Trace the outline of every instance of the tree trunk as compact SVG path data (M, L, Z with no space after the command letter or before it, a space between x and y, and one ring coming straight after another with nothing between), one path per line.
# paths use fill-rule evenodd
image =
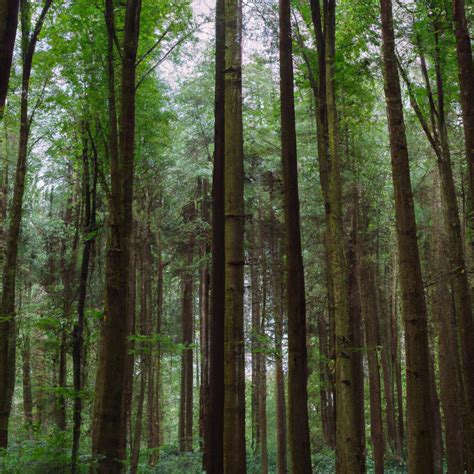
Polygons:
M276 299L275 316L275 393L277 432L277 474L286 474L288 469L287 466L287 458L286 407L283 365L283 346L282 348L283 332L284 304L284 289L283 280L281 274L283 262L280 254L274 269L275 280L274 285L274 298Z
M362 242L361 247L362 274L364 275L364 282L359 282L361 293L362 310L366 337L367 356L369 376L370 423L370 434L375 471L376 474L380 474L384 472L384 456L385 446L383 422L380 371L379 357L378 353L379 339L379 331L376 307L373 303L377 297L374 281L374 271L368 261L369 257L365 249L366 245ZM367 222L364 227L367 229Z
M0 268L3 268L6 245L7 234L6 233L6 225L8 201L8 188L9 166L9 150L8 143L9 139L6 125L4 122L0 137Z
M283 173L285 230L286 250L286 290L288 318L288 433L292 470L301 474L311 473L311 458L308 420L307 365L305 287L301 242L297 163L297 151L295 121L294 88L291 24L291 8L289 0L280 0L279 7L280 79L281 120L282 169Z
M463 123L465 140L466 158L468 166L469 177L470 195L468 210L468 223L470 232L471 246L474 245L474 64L472 54L471 40L465 10L464 0L452 0L453 19L454 31L456 39L456 46L459 75L460 93L460 101L463 117Z
M203 261L199 277L199 303L200 325L200 358L201 362L200 369L200 389L199 404L200 408L199 419L199 431L202 451L205 432L205 426L209 402L208 398L209 394L209 286L210 280L208 259L210 250L208 233L201 238L200 245L200 257ZM199 189L201 202L200 211L201 218L205 224L209 224L209 209L208 190L209 184L207 178L200 181Z
M126 360L124 393L123 408L125 420L126 438L129 442L130 450L132 449L132 408L133 400L134 378L135 356L135 340L132 338L127 341L127 351ZM137 241L137 222L134 222L132 230L130 256L130 269L128 286L129 290L128 309L129 313L128 330L129 337L136 335L136 306L137 284L137 266L139 250L140 248Z
M404 441L404 420L403 397L403 392L401 366L401 360L399 338L400 340L399 329L400 325L398 315L398 260L395 252L393 260L393 268L390 301L392 336L392 365L394 373L394 381L395 389L392 389L392 396L394 405L395 441L395 449L398 456L401 459L403 455ZM395 411L395 397L396 399L396 414Z
M151 315L150 308L151 286L150 278L151 274L150 267L148 263L149 257L149 238L146 227L143 223L139 228L140 229L139 238L140 245L138 253L139 259L139 277L140 313L138 332L140 336L148 337L151 335L150 326ZM140 381L135 418L135 423L132 447L131 452L131 472L134 474L138 472L138 466L140 455L143 427L143 421L144 403L147 384L151 383L148 378L150 362L150 356L147 344L143 342L137 344L136 347L139 351L140 355Z
M225 0L216 0L216 40L215 63L215 117L214 140L214 158L212 182L212 228L211 251L212 258L211 271L210 314L209 333L209 397L205 425L203 459L203 467L208 474L221 474L223 470L224 390L224 316L225 285L224 198L225 125Z
M335 448L335 394L334 379L329 368L329 360L333 357L334 349L334 323L335 319L334 306L334 292L330 251L331 236L329 226L329 218L331 209L329 199L329 147L327 103L326 62L326 41L323 26L323 19L321 13L320 0L310 0L311 13L318 57L318 82L314 77L309 60L306 61L311 85L315 99L316 109L317 138L318 158L321 188L324 202L326 226L324 243L325 249L325 263L328 300L329 332L324 315L320 315L318 319L319 350L326 360L320 361L320 371L323 384L320 392L322 411L323 430L326 442L330 447Z
M433 411L432 422L433 426L432 430L433 440L433 448L434 472L437 474L443 474L443 452L442 431L441 422L440 403L437 391L435 377L434 361L431 352L430 354L430 391L431 403L433 407Z
M95 397L93 432L93 453L101 456L98 467L99 472L120 472L124 469L121 461L125 458L126 428L124 410L124 388L125 382L127 341L129 322L129 304L130 239L133 221L132 215L134 165L135 111L135 74L141 4L141 0L126 0L122 62L120 130L119 138L120 166L115 157L111 157L111 217L109 238L107 245L105 318L102 336ZM110 11L114 9L112 3L107 0L109 15L105 16L110 20ZM114 27L113 22L109 21L109 30Z
M258 393L259 397L258 404L259 414L258 412L259 424L259 444L261 452L261 474L268 474L268 451L267 428L267 383L266 360L266 350L268 349L265 345L265 334L267 307L268 276L267 271L267 261L264 247L261 253L262 289L262 309L258 323L258 330L260 341L259 367L258 382ZM265 238L262 225L260 226L259 239L262 246L265 247ZM258 214L260 223L263 220L260 208Z
M188 452L192 451L193 400L193 350L191 346L193 342L193 270L192 270L194 251L194 238L192 229L189 229L189 238L186 244L185 266L182 277L183 283L182 318L182 339L184 347L182 354L182 360L180 416L180 435L179 444L181 452ZM184 211L184 220L187 225L191 225L194 220L195 216L194 202L186 207Z
M392 355L393 351L392 344L393 340L392 333L391 321L385 308L380 308L381 304L378 300L380 312L379 318L380 326L381 361L382 369L384 393L385 402L386 406L385 411L388 443L392 452L396 451L397 438L396 429L396 416L394 388L394 368L392 362Z
M150 464L154 465L158 462L159 454L159 448L163 441L162 406L162 387L161 383L162 379L161 369L162 365L161 357L162 355L160 342L157 346L156 362L154 407L155 413L154 417L155 423L154 438L150 447L156 451L152 453ZM160 229L158 229L158 239L157 246L158 260L157 264L158 268L157 294L156 307L156 333L161 337L162 326L163 304L163 274L162 247Z
M350 239L348 245L348 256L347 256L349 271L348 277L351 336L354 349L351 355L352 362L353 384L353 393L355 405L355 419L357 431L357 441L358 447L361 457L361 470L365 472L365 408L363 354L362 350L364 343L361 309L361 297L359 285L361 276L360 269L361 264L358 251L359 243L359 191L356 183L354 184L352 195L351 224L351 230Z
M252 217L249 254L250 264L251 307L251 365L252 371L251 376L252 382L251 389L251 410L252 418L251 422L252 430L252 445L255 457L259 457L261 448L260 443L260 411L259 407L260 399L260 386L261 360L259 337L260 333L260 320L261 310L260 297L261 293L260 286L260 276L259 267L260 265L259 252L257 248L257 217L254 213Z
M456 327L455 314L452 295L447 282L443 280L438 282L433 286L431 295L433 320L438 324L440 391L441 404L444 416L444 424L446 447L447 467L449 473L464 472L463 436L463 430L458 429L464 421L461 415L464 401L462 390L459 345L456 333ZM443 257L449 247L445 224L438 219L442 214L442 210L439 205L433 204L433 225L431 243L431 268L435 278L446 273L446 263ZM435 185L435 195L434 202L439 203L440 197Z
M364 458L358 442L356 419L356 402L354 394L354 376L352 369L353 342L351 331L351 323L348 286L348 267L344 252L344 242L342 218L342 189L340 171L340 160L338 148L338 134L335 91L335 0L328 0L325 22L326 28L326 80L327 102L328 142L328 162L329 166L328 181L328 199L329 209L328 213L329 239L329 252L334 295L335 319L336 376L336 470L341 473L348 472L354 473L363 471Z
M433 456L433 444L430 420L433 412L430 400L429 351L428 345L427 317L417 240L415 216L409 168L409 163L401 95L395 50L392 9L392 0L381 0L383 52L385 91L392 163L392 174L395 196L398 248L400 267L400 279L405 327L407 379L407 401L408 467L410 471L418 473L434 473Z
M146 217L145 233L143 241L144 251L144 261L143 265L144 273L144 292L146 296L146 337L151 338L155 331L153 318L152 305L152 257L151 242L152 238L151 225L151 203L148 203ZM147 448L152 450L155 446L157 437L156 431L157 425L156 417L155 400L156 395L155 388L155 372L156 367L153 363L154 351L150 343L146 348L146 361L145 367L147 374L147 418L146 422L147 426ZM148 457L149 464L152 465L155 458L155 453L151 453Z
M83 130L83 148L82 152L83 164L83 196L84 208L83 249L79 282L77 310L77 320L74 325L72 338L73 380L75 394L73 410L73 436L71 460L71 473L75 474L77 467L77 458L79 449L82 419L82 394L83 384L82 375L84 364L83 358L84 354L84 322L90 259L96 233L96 202L97 180L97 154L93 145L92 182L90 175L90 166L88 148L88 141L85 136L86 130Z
M130 469L132 474L136 474L138 471L138 465L140 454L143 420L143 413L144 403L146 384L147 383L146 376L145 364L143 362L143 358L142 356L141 365L140 387L137 402L137 408L135 418L135 426L133 440L133 446L131 454L131 464Z
M4 109L7 94L13 55L16 34L18 21L18 15L20 0L1 0L0 3L0 121L3 119Z
M244 315L243 299L244 293L244 210L243 187L244 183L243 154L242 101L241 67L242 63L241 41L242 35L242 5L240 0L225 0L225 124L224 194L225 212L225 291L224 376L224 473L246 474L245 418L245 371L243 323Z
M23 43L23 68L22 72L20 116L19 145L12 202L9 214L10 220L3 271L2 288L2 296L0 306L1 319L0 324L0 385L2 389L0 393L0 448L6 448L8 444L8 426L15 381L16 332L15 321L15 291L18 249L22 215L23 199L27 166L28 142L30 133L31 119L28 114L28 101L30 78L33 58L38 38L46 15L53 0L45 0L42 10L32 33L30 35L30 26L26 20L22 31ZM24 7L29 8L25 2Z

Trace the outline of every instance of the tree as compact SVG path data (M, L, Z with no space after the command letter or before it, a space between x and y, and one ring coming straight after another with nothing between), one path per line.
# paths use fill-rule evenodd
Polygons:
M214 157L212 179L212 201L211 205L212 225L211 256L212 254L211 275L209 341L209 394L207 416L205 423L203 467L210 474L216 474L223 471L224 397L224 338L225 284L225 246L224 191L225 135L225 32L225 0L217 0L216 7L216 26L215 65L214 130Z
M103 456L99 463L99 472L118 472L122 469L121 464L125 454L125 418L123 413L126 348L128 321L128 295L130 240L132 221L133 184L134 172L135 102L136 89L135 78L141 4L141 0L128 0L126 4L123 44L121 55L122 64L120 114L120 133L117 139L115 122L116 116L113 109L110 114L111 124L111 185L112 195L110 204L111 220L107 254L105 323L103 330L96 388L96 400L94 408L93 453ZM106 0L106 18L110 35L114 38L116 34L113 19L113 8L111 0ZM109 68L109 82L112 86L109 90L109 108L115 109L111 71ZM120 145L115 149L117 141Z
M241 48L242 28L242 5L240 0L225 0L225 88L224 147L225 151L224 166L224 204L225 226L224 232L225 250L225 312L224 335L224 429L223 433L224 473L246 473L245 418L245 378L244 355L243 315L244 277L244 214L243 177L243 143L241 74L242 54Z
M71 470L74 474L77 469L77 459L79 448L82 419L82 399L84 360L84 324L87 287L92 248L97 231L96 224L97 180L98 167L97 158L97 149L88 135L90 131L88 123L83 123L82 134L83 186L84 213L83 232L83 241L77 308L77 319L73 331L73 346L72 350L73 360L73 378L75 394L73 412L73 438L71 458ZM92 148L92 164L90 157L90 148Z
M400 86L395 51L392 5L391 0L381 0L384 78L392 167L392 174L395 197L398 248L400 271L400 279L405 327L407 378L407 410L408 460L409 468L415 472L433 472L433 452L430 419L432 415L430 399L430 387L429 354L427 328L427 317L417 240L416 226L409 167L409 163Z
M473 228L474 211L474 66L472 55L471 41L466 17L464 0L452 0L453 24L456 41L456 47L459 75L460 97L461 108L463 115L463 122L465 142L466 156L469 174L470 205L469 218L471 233Z
M291 12L290 1L280 0L279 7L280 32L279 37L280 70L281 130L282 162L284 195L285 234L286 250L286 291L288 318L288 437L292 468L296 473L311 473L311 462L307 399L307 358L306 335L306 309L304 275L301 245L297 167L297 152L294 101L292 41L290 13Z
M17 30L19 6L20 0L2 0L0 4L0 77L0 121L3 117L5 103L8 90L9 80L16 34Z

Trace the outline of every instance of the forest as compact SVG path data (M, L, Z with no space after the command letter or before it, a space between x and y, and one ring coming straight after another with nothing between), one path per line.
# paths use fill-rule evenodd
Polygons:
M372 473L451 474L474 472L474 5L470 0L57 0L0 0L0 473L87 473L246 474Z

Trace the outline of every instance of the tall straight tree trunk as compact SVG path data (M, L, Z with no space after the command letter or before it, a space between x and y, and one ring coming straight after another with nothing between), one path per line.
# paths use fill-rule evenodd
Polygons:
M205 425L203 459L203 467L208 474L221 474L223 470L224 382L224 322L225 278L225 246L224 235L225 231L224 206L225 119L225 0L216 0L216 35L215 58L215 114L214 137L214 158L212 182L212 203L211 207L212 229L211 252L212 257L211 268L210 314L209 331L209 397Z
M6 124L3 121L3 126L0 135L0 268L3 268L6 245L6 225L8 201L8 190L9 164L9 141Z
M145 368L143 362L141 365L140 386L137 401L137 408L135 416L135 423L131 456L131 461L130 470L132 474L136 474L138 471L138 466L140 455L143 421L144 402L147 379Z
M72 337L73 381L75 393L73 411L73 436L71 460L71 473L75 474L77 467L77 459L79 448L82 419L82 396L81 391L83 387L82 373L84 365L84 322L90 259L96 231L96 200L97 178L97 157L95 148L93 146L92 181L90 174L91 165L88 150L88 141L86 137L86 127L84 123L82 156L83 162L83 191L84 213L83 248L79 282L77 312L77 320L74 325Z
M251 308L251 377L252 381L251 388L251 410L252 444L254 455L259 456L261 448L260 443L260 418L259 413L260 393L260 378L261 366L260 339L259 341L260 329L261 301L260 276L259 265L260 267L259 253L257 246L257 217L255 214L252 219L251 228L249 255L250 263Z
M122 461L125 457L126 431L124 411L124 391L126 367L126 355L129 320L129 263L132 222L133 183L134 173L135 103L135 75L141 5L141 0L127 0L126 4L122 60L120 127L119 142L119 156L120 166L115 157L111 158L111 187L112 191L110 232L107 245L105 318L102 336L95 397L93 433L93 453L101 456L98 465L98 472L119 472L123 470ZM110 0L106 0L106 8L114 10ZM113 23L109 23L109 30L114 27Z
M273 255L272 260L274 280L273 283L273 291L275 322L275 391L277 442L277 474L286 474L288 469L287 464L287 442L286 407L283 364L283 347L282 343L283 339L284 299L284 282L282 276L283 262L281 249L283 246L281 242L281 231L277 232L278 223L275 216L271 216L273 225L271 239L276 234L277 240L272 248Z
M380 308L381 303L378 298L380 312L379 319L379 323L381 351L381 361L385 403L385 414L387 430L387 440L392 452L396 452L396 408L394 390L394 369L391 356L393 350L392 345L393 339L391 329L391 322L388 314L385 308ZM377 274L373 277L377 280Z
M329 217L331 209L329 201L329 147L327 103L326 62L326 41L323 26L323 19L321 13L320 0L310 0L311 14L316 43L318 62L318 81L313 75L310 62L306 61L311 81L316 107L317 140L318 158L320 177L320 182L324 201L326 225L324 245L325 245L325 263L328 300L329 332L327 328L327 322L322 314L318 320L319 347L326 360L320 363L321 377L325 386L320 392L323 415L322 417L323 429L326 441L330 447L335 448L335 404L334 379L331 375L328 362L334 353L334 322L335 318L334 309L334 293L330 251L331 236L329 226Z
M394 415L395 431L395 450L400 459L403 455L404 441L404 421L403 392L401 366L401 351L399 342L400 338L400 328L398 305L398 262L397 253L394 251L391 288L390 293L390 306L392 334L392 362L394 383L391 387L395 386L393 390Z
M242 32L242 7L241 0L225 0L225 136L224 182L225 228L225 289L224 374L224 473L246 474L245 418L245 370L244 347L244 309L243 305L244 289L244 223L245 217L243 188L244 184L242 106L242 52L241 48Z
M389 446L392 451L401 454L398 448L398 438L397 417L395 387L395 382L397 382L397 369L394 363L394 355L397 349L392 345L397 341L398 335L398 324L396 318L396 294L398 275L397 267L398 261L395 254L393 261L393 271L391 285L391 313L389 314L383 304L381 291L377 291L377 297L376 301L379 314L379 337L381 348L380 358L381 362L385 403L385 413L387 432L387 441ZM377 286L379 279L379 273L377 270L374 275L375 286ZM398 412L399 417L403 422L403 410Z
M330 238L330 261L334 292L335 322L336 368L336 471L342 473L349 472L354 473L363 471L364 459L358 440L356 421L356 403L354 391L355 382L352 367L353 338L351 332L351 325L347 263L344 253L344 238L342 224L342 189L340 171L340 160L338 148L338 130L335 91L335 17L336 4L335 0L329 0L327 4L325 23L326 41L326 75L329 171L328 176L328 197L329 211L328 222Z
M369 378L370 424L370 435L375 471L376 474L380 474L384 472L384 458L385 444L383 423L381 386L380 373L380 367L378 354L379 338L379 331L376 307L373 303L377 297L374 281L374 272L368 260L365 242L361 244L362 275L364 275L364 282L359 282L361 294L362 309L366 339L367 355Z
M186 246L185 267L183 271L182 330L182 339L184 346L182 354L181 376L180 433L179 445L182 452L188 452L192 451L193 400L193 350L191 346L193 342L193 275L192 269L194 250L194 237L190 229L190 236ZM186 207L184 214L185 223L189 224L193 222L195 215L194 202Z
M434 466L436 474L443 474L443 450L442 431L441 422L440 403L437 391L435 377L436 377L433 357L430 352L430 389L431 403L433 407L432 421L433 451Z
M268 474L268 450L267 427L267 383L266 360L266 348L264 344L260 351L259 376L258 390L259 398L258 406L259 410L259 444L261 451L261 474ZM260 316L258 329L261 341L265 341L265 334L267 307L268 276L267 269L267 262L265 250L262 248L262 311ZM259 238L261 245L265 246L265 238L263 228L260 226ZM259 210L259 220L262 221L261 210Z
M130 431L129 435L131 438L131 450L130 469L132 474L136 474L138 471L138 466L140 455L143 421L143 414L145 394L147 382L146 357L142 350L139 360L140 374L139 380L140 380L138 393L137 397L135 417L135 423L132 437L132 422L130 417ZM146 297L144 297L143 272L141 272L140 285L139 284L140 292L141 307L140 310L140 326L138 334L143 335L144 327L144 312L147 310L143 308L144 302L146 305ZM141 255L140 269L143 270L143 255ZM133 410L131 406L129 410Z
M283 259L284 251L284 245L282 237L282 228L276 217L273 207L270 205L270 232L269 241L271 262L271 273L273 276L271 283L272 287L272 297L275 328L275 399L276 425L277 459L277 474L286 474L288 469L287 462L287 440L286 407L283 364L283 339L284 331L283 324L285 309L284 292L285 284L284 279L282 274L284 265ZM275 179L272 173L270 183L270 202L275 202Z
M427 327L427 317L417 240L415 216L409 168L409 163L400 87L395 50L392 5L391 0L381 0L383 52L385 91L392 163L392 174L395 196L398 249L400 268L400 280L405 328L407 379L407 423L408 467L411 472L422 473L434 473L433 454L433 444L430 421L432 414L430 395L429 353Z
M132 433L132 413L134 381L135 353L135 340L132 338L127 341L127 349L125 375L123 408L125 420L126 438L129 442L130 450L132 449L133 440ZM132 230L130 256L130 269L128 287L129 287L128 310L129 311L128 332L129 336L136 336L136 306L137 284L137 268L138 256L140 247L137 241L137 223L135 220Z
M131 455L131 470L132 474L138 473L138 466L140 455L143 427L143 418L146 387L149 382L148 377L149 357L148 348L141 344L138 347L140 351L140 380L139 389L136 406L135 422ZM149 269L146 262L147 258L147 240L145 225L141 225L139 234L142 245L139 251L139 275L140 315L138 334L141 336L149 336L149 310L150 288L149 282L150 274Z
M466 157L468 166L469 178L469 188L470 194L468 216L468 223L470 231L471 246L474 245L474 64L473 60L470 34L466 17L465 6L465 0L452 0L453 19L455 38L456 36L456 46L460 88L460 101L463 117L463 122L465 141Z
M17 30L19 6L20 0L0 0L0 121L3 119L4 109L7 94L13 55L16 34Z
M162 420L163 416L162 407L162 359L161 343L158 343L156 359L156 373L155 380L156 384L155 391L155 423L157 424L155 432L156 438L153 444L153 448L157 450L153 455L155 464L158 461L159 453L158 449L163 441L163 425ZM163 290L164 282L163 280L164 266L162 258L162 247L160 229L158 229L158 245L157 243L158 260L157 264L158 268L157 294L156 307L156 331L158 335L161 335L163 314Z
M209 394L209 286L210 280L208 259L210 250L208 234L201 238L200 245L200 257L203 261L199 277L199 309L200 331L200 387L199 406L200 410L199 417L199 429L200 439L203 440L205 433L205 426L209 402L208 398ZM200 211L201 218L205 223L209 223L209 194L208 190L209 184L207 179L200 180L199 189L201 202Z
M360 267L361 264L358 250L359 246L359 192L357 184L354 184L352 192L351 231L348 246L347 256L349 272L348 278L351 336L354 349L351 355L352 362L353 384L353 391L355 407L355 419L357 431L357 441L358 447L361 457L361 470L365 472L365 405L364 382L363 353L364 340L362 322L361 295L360 293L359 282L361 278Z
M456 336L456 326L451 293L446 282L442 281L433 287L432 300L433 316L438 325L439 331L439 360L440 382L440 395L442 408L444 416L444 428L445 432L447 465L449 473L463 472L464 468L463 437L463 430L458 428L464 424L461 414L464 401L462 394L462 383L459 363L458 340ZM443 229L438 226L433 231L433 270L438 274L442 274L446 271L442 257L447 245L447 240Z
M152 310L152 257L151 242L152 238L151 225L151 203L147 206L145 232L143 241L144 253L144 261L143 265L145 278L144 285L144 290L147 299L146 312L146 334L150 339L155 332L155 323ZM152 347L147 347L146 354L147 390L147 404L146 402L147 416L146 422L147 428L147 448L152 450L155 446L157 437L156 430L158 426L156 421L155 396L156 398L155 383L156 367L154 363L154 352ZM155 457L155 453L151 453L148 457L149 464L153 465Z
M294 85L291 22L291 8L289 0L279 0L279 28L281 125L282 165L283 175L286 254L286 289L288 320L288 435L292 470L301 474L311 473L311 458L308 420L307 365L305 285L301 243L300 218L298 186L296 128L294 101Z
M53 0L45 0L41 13L32 32L28 20L23 21L22 37L23 51L23 64L21 88L19 144L12 201L9 214L10 219L3 271L2 288L2 296L0 304L0 384L1 388L0 393L0 448L6 448L8 444L8 426L15 381L16 334L15 319L15 292L18 249L22 215L23 199L27 166L28 144L32 117L28 114L28 101L30 80L33 58L39 36L47 13ZM24 2L21 7L25 9L24 16L29 17L26 11L29 7L28 2Z

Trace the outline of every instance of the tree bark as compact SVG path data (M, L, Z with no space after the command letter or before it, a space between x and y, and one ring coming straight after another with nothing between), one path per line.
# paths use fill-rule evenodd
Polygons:
M361 293L362 308L366 338L367 356L369 375L370 424L370 434L375 471L376 474L380 474L384 472L384 458L385 444L383 423L380 368L378 351L379 341L379 331L376 307L373 303L377 297L374 281L374 271L368 261L369 257L365 249L366 245L362 242L361 247L362 273L365 277L365 283L359 282Z
M474 65L472 53L471 40L465 10L465 4L464 0L452 0L453 22L456 41L456 45L460 90L460 101L463 117L463 122L465 141L466 158L468 166L469 178L469 186L470 196L468 210L468 223L470 231L471 246L474 245Z
M286 474L288 470L287 463L287 442L286 407L283 366L283 345L282 345L284 330L283 331L284 308L284 284L282 276L283 263L281 247L282 247L280 233L274 228L271 235L277 233L278 237L275 247L273 261L273 266L274 284L273 295L275 303L275 395L277 431L277 474ZM273 225L277 227L276 217L273 215Z
M259 419L259 444L261 452L261 474L268 474L268 451L267 428L267 384L266 357L265 334L267 307L268 276L267 271L267 261L265 252L263 248L261 257L262 263L262 310L259 319L258 331L260 338L260 350L259 359L260 357L259 369L258 396L259 394L258 407L259 411L258 415ZM259 238L260 242L264 246L266 241L262 227L260 227ZM262 221L261 210L259 210L259 220Z
M1 0L0 3L0 121L3 119L5 103L7 94L13 55L16 34L17 30L19 6L20 0Z
M353 392L355 407L355 421L357 430L357 443L361 458L361 470L365 472L365 405L364 382L363 353L364 341L361 310L361 295L359 286L361 277L360 266L361 264L358 250L359 244L359 192L357 184L354 183L352 192L351 231L348 247L347 257L349 270L348 280L349 290L350 326L351 337L354 349L351 355L352 362L353 384Z
M209 395L204 437L203 462L203 468L209 474L222 474L223 468L224 381L224 311L225 289L224 193L225 130L225 81L224 77L225 63L225 0L216 0L216 40L215 63L215 114L214 137L214 157L212 183L212 201L211 208L212 228L211 251L212 258L211 269L210 314L209 329Z
M283 176L286 255L286 289L288 320L288 436L292 470L301 474L311 473L311 458L308 420L307 365L305 285L301 243L300 218L298 187L296 130L295 125L294 90L291 21L291 8L289 0L279 0L279 31L281 125L282 164Z
M95 397L93 433L93 453L101 456L98 465L98 472L120 472L124 469L121 462L125 456L126 432L124 409L124 391L126 367L126 353L129 322L129 273L130 239L132 227L132 213L134 166L135 110L135 74L141 4L141 0L127 0L125 14L124 35L122 52L121 103L119 145L120 167L111 159L112 190L110 231L107 245L105 318L102 336ZM113 23L109 23L109 29L113 28ZM113 9L113 4L108 7ZM111 1L107 0L106 5Z
M275 401L276 423L277 461L277 474L286 474L288 470L287 461L287 440L286 407L283 363L283 340L284 330L283 323L285 310L284 291L284 279L282 274L284 265L283 259L284 251L284 245L282 237L283 229L278 221L272 206L270 208L270 235L269 239L271 262L271 269L273 277L272 282L272 296L275 327ZM275 202L275 180L273 175L271 175L270 188L270 202Z
M139 352L140 383L136 406L134 433L131 454L131 473L136 474L138 471L138 463L139 463L143 429L143 420L144 404L147 384L150 382L148 378L149 356L147 344L142 342L136 345ZM147 265L147 239L145 227L143 223L140 227L140 241L142 244L139 251L139 275L140 317L138 330L138 334L145 337L150 335L149 328L149 322L150 314L149 310L150 290L150 283L149 279L151 274Z
M225 0L225 119L224 200L225 210L225 282L224 381L224 473L229 474L246 474L245 416L245 371L243 322L244 318L243 298L244 294L244 200L243 192L244 180L243 157L242 94L242 52L241 48L242 32L242 7L241 0Z
M398 250L400 265L400 279L405 327L407 378L407 401L408 467L411 472L422 473L432 473L434 469L433 460L433 444L430 421L432 415L430 395L429 355L427 325L427 316L418 248L414 207L409 168L409 163L400 86L395 51L392 5L391 0L381 0L382 30L385 91L392 163L392 177L394 186L397 229Z
M260 346L259 342L261 306L260 298L261 294L260 283L260 273L259 269L260 265L259 253L257 249L257 215L252 216L249 254L250 264L251 307L251 378L252 382L251 387L251 412L252 418L251 422L252 430L252 446L254 454L258 459L261 450L260 441L260 411L259 407L260 399L260 384L261 362Z
M188 452L192 451L193 400L193 350L191 346L193 342L193 272L192 268L194 253L194 241L193 231L188 229L189 237L186 244L185 265L182 276L183 286L182 313L182 340L184 347L182 354L182 360L180 418L180 435L179 444L181 452ZM184 211L184 220L187 225L192 225L195 217L195 210L194 203L190 203Z
M209 401L209 301L209 286L210 280L208 259L210 250L208 232L201 238L199 243L200 257L203 261L199 277L199 293L200 337L200 388L199 405L200 409L199 418L199 431L202 450L205 431L205 426ZM200 215L203 222L208 225L209 223L209 196L208 189L209 185L207 179L201 179L199 185L199 190L201 202L200 211Z

